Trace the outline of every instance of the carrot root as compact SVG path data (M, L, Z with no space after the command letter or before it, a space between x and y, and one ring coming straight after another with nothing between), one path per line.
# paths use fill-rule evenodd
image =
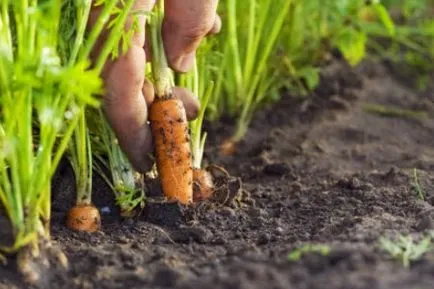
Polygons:
M190 204L193 200L193 175L190 144L189 143L189 132L188 123L185 110L181 101L177 99L162 99L156 98L151 105L149 118L155 146L155 152L157 169L160 179L160 183L164 194L169 201L178 201L184 204Z
M99 211L95 206L87 204L80 204L76 205L69 210L67 214L67 220L66 224L69 229L77 231L94 232L99 230L101 226L101 217Z

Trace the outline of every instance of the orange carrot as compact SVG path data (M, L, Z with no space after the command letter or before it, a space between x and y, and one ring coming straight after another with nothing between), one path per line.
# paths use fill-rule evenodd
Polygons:
M193 176L189 136L188 124L184 107L180 100L168 97L170 98L156 98L150 108L150 113L149 118L154 139L157 168L163 192L169 200L175 200L185 204L191 203L193 198Z
M214 191L214 185L213 178L210 173L206 170L204 169L194 168L193 171L193 201L195 202L199 202L207 199L213 195Z
M154 7L154 11L149 26L151 38L151 55L152 73L154 81L155 95L155 99L150 108L149 117L154 143L157 169L160 179L162 190L167 199L177 201L183 204L190 204L193 200L193 178L191 150L189 140L189 128L185 110L182 102L174 97L173 92L173 76L169 68L161 35L162 26L164 15L164 0L157 0Z
M94 232L99 230L101 226L101 219L99 211L95 206L87 204L79 204L74 206L68 211L67 216L67 220L66 224L69 229L77 231Z

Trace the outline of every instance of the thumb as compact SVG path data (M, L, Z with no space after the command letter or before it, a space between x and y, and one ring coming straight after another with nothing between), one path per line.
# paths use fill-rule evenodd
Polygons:
M221 23L216 12L217 10L218 0L166 0L165 17L163 25L163 37L165 48L170 66L177 72L187 72L192 66L195 56L196 50L199 45L202 38L211 33L217 33L220 28Z

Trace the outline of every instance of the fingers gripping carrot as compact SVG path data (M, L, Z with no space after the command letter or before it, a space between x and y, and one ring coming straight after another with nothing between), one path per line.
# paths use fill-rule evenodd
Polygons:
M173 98L163 99L156 98L150 108L150 112L149 119L151 123L151 127L154 140L157 163L157 167L163 192L169 200L176 200L185 204L192 202L193 197L193 176L189 137L188 124L184 107L181 101Z

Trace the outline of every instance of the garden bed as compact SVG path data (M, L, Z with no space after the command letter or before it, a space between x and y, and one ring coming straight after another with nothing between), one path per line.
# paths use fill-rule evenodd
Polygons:
M322 81L314 96L302 99L287 96L274 106L257 114L239 152L231 158L220 158L217 147L234 128L228 120L208 129L210 134L205 158L208 162L225 167L231 175L242 178L242 186L231 206L204 202L191 210L175 205L152 205L136 220L118 220L109 188L99 179L95 179L93 200L102 211L103 231L92 234L71 232L64 227L66 211L74 202L73 173L69 166L62 166L53 184L53 215L52 236L68 256L71 269L69 273L54 272L44 288L250 288L311 288L427 289L434 287L434 252L428 252L408 269L380 248L379 237L413 233L417 236L434 229L434 91L420 93L406 85L411 81L386 64L363 63L356 71L338 61L323 70ZM291 262L287 255L302 244L327 244L331 250L328 255L310 254ZM0 267L0 288L25 288L11 267ZM420 199L413 185L415 168L424 198Z

